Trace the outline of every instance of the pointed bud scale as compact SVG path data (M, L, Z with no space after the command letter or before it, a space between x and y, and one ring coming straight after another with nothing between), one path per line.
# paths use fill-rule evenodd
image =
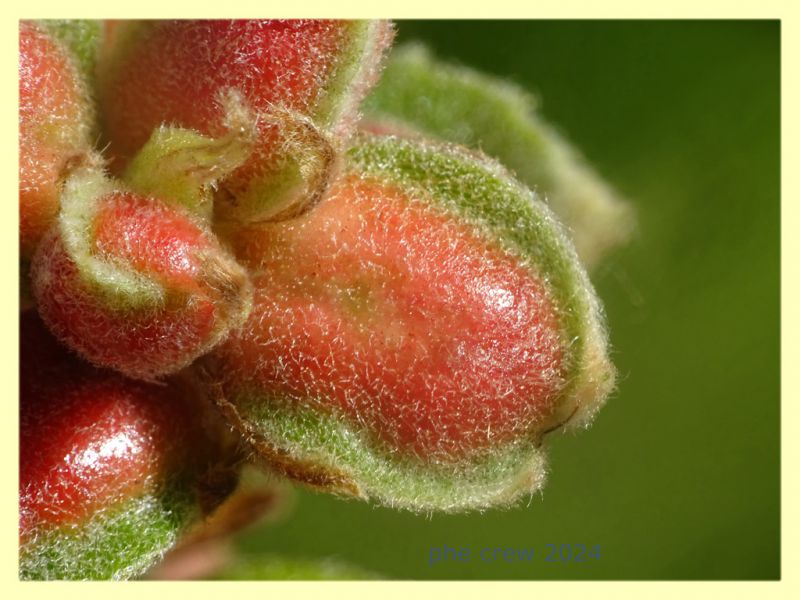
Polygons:
M84 75L81 70L83 59L72 55L71 48L60 40L73 33L67 24L59 23L52 30L46 22L21 21L20 25L19 86L19 159L20 247L22 259L29 259L43 234L56 219L59 205L58 198L61 179L71 163L80 161L82 156L91 149L93 111ZM85 36L80 37L88 55L93 38L88 27Z
M112 152L124 163L148 140L152 131L162 125L193 129L206 136L221 137L224 127L224 98L232 92L238 93L255 118L259 139L249 160L221 183L218 210L223 218L244 222L283 218L303 211L318 199L334 172L340 142L352 130L359 103L377 76L380 58L392 39L390 24L376 21L270 20L242 20L234 21L167 21L125 22L115 25L100 66L100 102Z
M256 225L240 232L236 253L251 269L256 290L250 320L211 355L209 372L223 382L217 402L230 421L243 433L267 464L290 477L325 490L373 499L388 505L416 510L466 510L506 504L542 486L545 472L542 436L568 422L573 426L587 424L613 387L614 371L607 357L606 337L598 301L569 241L547 208L496 163L456 147L418 144L393 138L363 138L349 153L346 171L315 210L290 222Z
M223 99L225 107L225 123L227 132L219 138L211 138L188 129L162 126L155 130L148 141L132 159L125 170L124 180L140 194L157 197L172 204L182 206L209 222L213 219L213 195L219 182L244 164L252 154L257 135L254 116L249 112L238 92L232 91Z
M221 497L210 499L207 475L220 464L199 409L190 402L185 390L177 384L157 385L133 381L113 372L94 368L76 358L55 342L32 311L22 316L21 344L20 459L19 505L20 515L20 579L127 579L143 572L169 549L187 526L226 494L234 484L217 478L213 493Z
M33 289L42 318L57 337L94 364L113 368L132 377L148 380L180 370L213 347L244 320L249 312L252 292L247 275L204 224L181 209L118 187L96 170L86 168L76 171L65 184L59 221L42 242L32 264Z
M375 133L393 133L405 136L422 135L479 149L499 160L542 197L569 228L580 257L590 267L598 264L608 253L628 240L633 230L634 220L631 207L621 199L579 155L577 150L540 117L530 96L509 82L437 60L420 44L409 44L394 51L388 60L384 76L364 104L365 119L364 128Z

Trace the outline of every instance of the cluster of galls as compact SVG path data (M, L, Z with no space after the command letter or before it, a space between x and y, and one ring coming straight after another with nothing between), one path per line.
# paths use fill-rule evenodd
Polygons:
M520 175L541 190L569 221L589 262L616 243L626 210L559 138L537 120L519 91L480 75L436 63L416 47L390 58L386 78L360 107L380 75L393 33L390 23L341 21L23 22L20 27L20 215L22 327L20 509L21 575L25 578L119 578L137 576L159 559L189 525L203 518L230 493L241 457L316 488L419 511L477 509L506 504L541 487L545 473L542 438L556 428L587 424L614 385L601 311L571 241L542 200L491 158L448 142L483 147L508 164L536 163Z

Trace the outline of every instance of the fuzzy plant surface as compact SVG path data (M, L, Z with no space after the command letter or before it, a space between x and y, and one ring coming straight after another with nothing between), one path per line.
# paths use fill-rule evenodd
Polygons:
M274 476L320 490L418 512L479 510L507 506L542 487L547 474L546 437L553 431L586 427L615 386L603 313L580 258L595 262L625 235L628 211L620 201L535 112L521 91L488 77L437 62L417 47L395 53L364 109L362 102L380 78L394 28L385 21L276 20L74 22L70 20L20 23L20 221L22 318L20 424L20 576L25 579L122 579L142 576L182 539L188 548L224 538L280 505ZM344 570L275 559L270 566L242 563L221 577L337 577ZM241 472L247 477L231 495Z
M61 199L62 207L57 221L40 244L32 265L33 291L40 315L57 336L91 362L115 369L134 378L151 379L176 372L213 347L231 331L241 325L249 313L252 293L247 273L221 245L203 221L192 217L188 212L155 198L143 196L118 185L93 168L75 170L65 184Z
M408 43L394 50L390 56L382 79L365 102L363 128L375 132L409 136L431 137L479 149L500 161L543 198L568 228L581 260L590 267L597 265L613 250L628 241L635 225L631 207L602 179L569 142L538 114L535 100L531 95L511 82L439 60L421 43Z
M223 455L202 415L187 389L176 383L157 385L135 381L108 370L99 370L79 360L55 341L32 310L23 315L21 333L20 466L20 579L126 579L141 574L162 557L189 525L221 500L233 485L233 474L224 468Z
M98 76L101 113L114 156L123 162L141 148L154 129L165 123L217 137L225 130L223 99L233 91L258 116L257 139L252 157L222 181L216 210L225 218L245 222L282 218L301 212L318 201L337 168L342 142L354 128L358 105L378 75L378 65L392 38L391 24L379 21L292 20L288 21L156 21L119 23L107 36Z
M250 319L210 356L210 369L222 381L219 405L268 466L314 487L408 509L456 511L508 504L542 486L546 469L541 437L562 425L586 425L614 386L614 371L607 356L606 335L598 301L566 235L546 206L495 162L460 148L393 138L364 137L350 149L344 173L317 209L298 219L241 230L235 252L251 271L256 294Z
M21 300L23 304L31 304L27 276L29 262L40 239L55 220L59 209L59 187L68 166L78 161L92 146L92 137L96 132L89 76L91 49L95 39L91 26L81 22L71 25L60 22L41 22L21 21L19 33L19 195L21 286Z

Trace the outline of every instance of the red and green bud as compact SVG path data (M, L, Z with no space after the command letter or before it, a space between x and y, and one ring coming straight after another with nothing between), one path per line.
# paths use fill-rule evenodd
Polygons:
M214 427L209 415L193 403L186 387L179 384L157 385L130 380L116 373L91 367L63 349L46 331L32 311L22 316L21 343L20 457L19 505L20 517L20 578L25 579L125 579L141 574L168 550L188 525L212 507L234 486L232 471L222 468L221 449L209 436Z
M221 182L216 209L223 218L243 223L282 218L299 213L319 199L337 166L341 142L353 129L359 102L377 77L379 62L393 35L388 22L301 20L279 21L261 20L205 21L121 22L113 28L100 64L100 102L112 152L122 164L131 158L149 138L153 130L164 124L189 129L216 138L226 132L224 98L236 93L253 115L258 137L250 158Z
M32 266L33 290L41 316L56 336L92 363L117 370L132 377L150 380L182 369L221 341L231 330L241 325L249 312L252 290L246 273L202 221L176 204L141 195L115 183L93 168L79 169L64 183L62 209L57 222L40 245Z
M20 240L21 257L24 261L31 257L40 239L55 220L59 209L59 191L62 180L71 165L79 161L91 149L94 115L84 70L96 39L93 29L78 22L76 27L82 27L80 35L62 22L43 22L21 21L19 33L19 149L20 153L19 174ZM78 47L78 39L82 45L81 57L73 51Z
M388 505L419 510L462 510L508 503L542 486L545 470L541 445L544 434L569 422L571 426L588 423L613 386L614 372L608 358L600 306L571 244L547 208L496 163L455 147L419 144L392 138L363 138L349 153L345 172L314 211L288 222L255 225L240 231L235 252L251 270L255 291L253 312L246 324L213 353L209 363L222 384L217 403L267 464L290 477L330 491L374 499Z
M365 119L364 128L375 133L400 135L406 137L424 136L460 144L483 151L499 160L545 200L570 231L580 258L591 268L630 238L634 223L632 209L580 156L577 150L540 116L530 95L507 81L437 60L421 45L413 44L399 48L391 54L383 77L364 104Z

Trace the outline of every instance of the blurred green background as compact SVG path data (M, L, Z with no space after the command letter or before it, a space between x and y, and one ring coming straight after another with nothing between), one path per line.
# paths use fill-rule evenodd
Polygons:
M517 509L462 516L417 516L299 490L294 510L283 521L248 532L237 541L244 554L268 553L303 559L330 557L396 579L775 579L780 577L779 450L779 152L780 27L778 22L400 21L399 40L425 40L437 55L513 80L539 95L542 113L573 141L596 167L638 210L639 227L636 239L592 274L606 307L620 380L619 389L590 430L554 440L550 450L552 472L544 492ZM580 562L546 562L547 544L600 545L601 558ZM532 562L482 562L476 554L483 548L535 548ZM448 561L429 566L430 548L446 546L473 550L470 562Z

